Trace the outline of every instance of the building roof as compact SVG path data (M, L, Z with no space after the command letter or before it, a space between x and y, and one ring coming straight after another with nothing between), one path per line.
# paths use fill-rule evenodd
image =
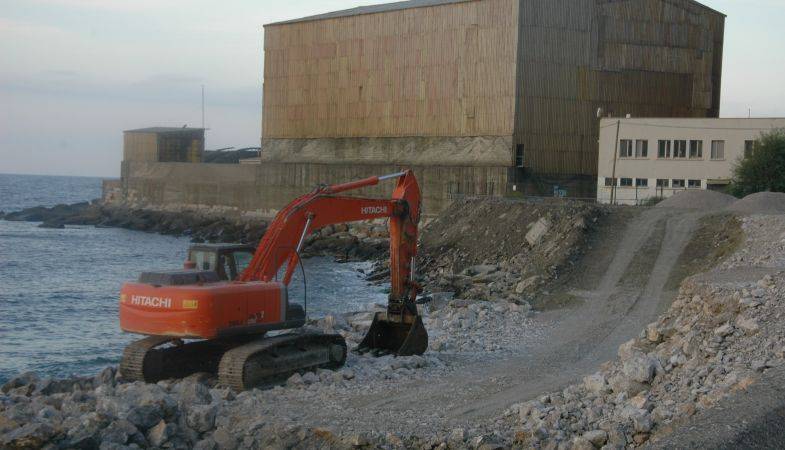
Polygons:
M278 25L319 20L354 16L379 13L424 7L437 6L447 4L459 3L477 0L409 0L403 1L358 7L295 19L272 23L267 25Z
M147 127L149 128L144 128L128 130L123 131L126 133L141 133L156 134L173 133L184 132L203 131L206 129L202 128L178 127Z
M295 19L271 23L266 25L279 25L346 17L387 12L394 11L417 8L436 6L478 0L408 0L389 3L365 6L331 12ZM726 17L726 15L707 6L695 0L688 0L688 2L708 10L712 12Z
M720 15L724 17L727 17L727 15L700 2L696 0L687 0L691 3L695 5L703 8L713 13Z

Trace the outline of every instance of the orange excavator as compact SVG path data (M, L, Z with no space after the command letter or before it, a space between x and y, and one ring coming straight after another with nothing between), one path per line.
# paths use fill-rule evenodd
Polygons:
M149 336L126 346L120 366L121 374L128 380L151 382L172 378L181 378L197 372L217 373L220 384L239 390L282 381L294 373L324 368L339 368L347 358L347 346L343 336L305 330L306 316L303 306L289 302L287 288L300 260L300 253L309 234L330 224L384 218L389 218L391 289L386 312L377 313L368 332L356 350L360 353L406 355L423 354L428 347L428 336L417 310L416 299L420 289L414 279L421 194L415 175L408 171L331 186L323 185L290 203L277 214L256 249L240 245L193 245L183 270L142 273L138 282L126 283L122 288L120 299L120 326L125 331ZM383 180L398 180L390 200L339 196L343 192L376 185Z

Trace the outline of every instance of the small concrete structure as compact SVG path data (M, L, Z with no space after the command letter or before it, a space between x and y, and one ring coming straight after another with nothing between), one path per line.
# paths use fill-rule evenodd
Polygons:
M738 160L753 152L755 140L763 133L779 128L785 128L785 118L747 119L732 118L722 119L665 119L645 118L613 119L609 118L601 120L600 129L599 158L597 188L597 200L602 203L612 203L632 205L639 204L653 197L669 197L677 192L688 189L706 189L724 191L730 183L734 166ZM616 142L617 128L619 137Z
M204 129L200 128L151 127L140 129L128 130L124 131L124 161L165 162L183 162L198 163L202 161L202 155L204 151Z

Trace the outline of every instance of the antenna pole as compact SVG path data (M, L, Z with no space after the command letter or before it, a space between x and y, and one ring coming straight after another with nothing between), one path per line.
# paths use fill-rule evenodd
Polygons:
M202 127L204 130L205 126L205 109L204 84L202 84L201 87L201 103L202 123Z
M619 145L620 124L620 120L617 120L616 139L614 145L614 156L613 163L612 180L613 184L611 192L611 204L615 206L616 200L616 187L617 183L616 176L616 166L618 157Z

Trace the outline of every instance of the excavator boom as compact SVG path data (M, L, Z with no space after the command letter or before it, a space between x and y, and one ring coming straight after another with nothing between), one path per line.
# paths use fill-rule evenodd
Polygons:
M306 236L313 231L332 224L383 218L389 218L391 288L387 312L376 315L372 327L358 349L362 352L372 351L377 354L392 353L400 355L421 354L427 349L427 334L416 309L416 297L420 289L414 281L414 260L417 250L418 231L421 197L419 186L412 172L408 170L400 173L331 186L322 186L292 202L277 214L261 241L257 252L248 267L240 277L240 281L274 281L285 263L283 283L288 285L294 272ZM335 194L376 185L381 181L398 178L391 199L385 200L339 196Z

